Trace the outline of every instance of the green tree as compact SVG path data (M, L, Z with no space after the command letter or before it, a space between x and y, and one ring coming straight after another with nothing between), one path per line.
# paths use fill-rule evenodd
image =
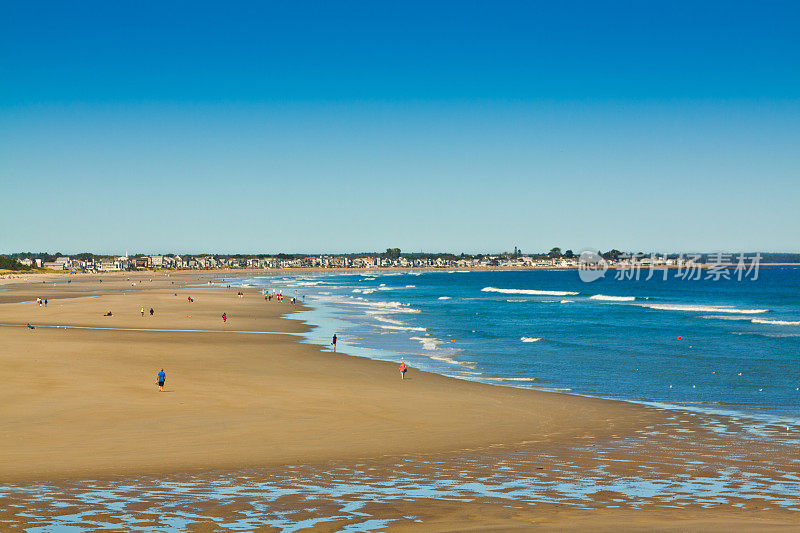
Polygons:
M30 267L23 265L13 258L8 256L0 255L0 270L26 270L24 271L30 270Z
M614 261L618 260L619 256L623 254L624 253L616 249L613 249L609 251L601 254L600 254L604 259L609 260L614 260Z

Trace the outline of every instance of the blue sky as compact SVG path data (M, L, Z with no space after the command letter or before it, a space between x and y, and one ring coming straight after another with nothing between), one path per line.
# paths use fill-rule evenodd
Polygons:
M726 250L800 251L800 36L800 3L794 2L281 2L202 3L198 2L19 2L3 5L0 30L0 252L17 251L335 252L385 249L463 251L607 248L654 251Z

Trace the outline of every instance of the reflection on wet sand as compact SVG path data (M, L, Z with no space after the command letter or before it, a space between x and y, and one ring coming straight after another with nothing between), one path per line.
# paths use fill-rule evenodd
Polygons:
M673 416L669 424L647 427L631 436L600 439L586 436L557 447L547 446L546 453L535 443L446 454L374 459L353 464L332 462L267 469L84 482L0 487L0 529L11 529L26 523L28 531L52 531L71 526L82 529L121 528L128 530L193 530L204 526L218 530L245 531L261 528L295 532L308 528L343 531L374 531L425 524L443 514L497 513L506 525L532 523L544 508L605 511L648 510L679 517L732 512L751 513L783 523L800 524L800 464L793 441L744 431L726 419L688 415ZM692 436L677 430L692 426Z

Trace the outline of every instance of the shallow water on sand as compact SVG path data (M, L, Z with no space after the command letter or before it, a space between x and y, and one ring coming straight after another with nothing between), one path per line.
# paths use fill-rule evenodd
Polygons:
M288 532L325 524L341 531L380 531L390 524L419 522L422 514L398 509L424 510L429 502L482 503L522 509L551 504L580 509L742 509L752 511L779 511L800 514L800 459L791 445L759 439L722 418L698 423L695 415L681 413L659 426L646 427L631 436L599 440L589 435L567 444L547 447L545 452L532 443L449 454L366 460L355 464L330 462L324 464L197 474L173 474L120 480L67 482L58 484L8 485L0 487L0 530L26 525L24 529L33 532L77 531L101 529L184 531L202 523L221 530L248 531L264 526ZM716 432L704 429L717 424Z

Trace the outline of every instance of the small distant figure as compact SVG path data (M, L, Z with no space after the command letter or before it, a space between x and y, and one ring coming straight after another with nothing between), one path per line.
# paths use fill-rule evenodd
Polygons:
M166 374L163 368L158 372L157 376L157 380L159 391L162 392L164 391L164 386L166 378Z
M27 323L26 326L29 329L35 329L35 327L29 323Z
M149 313L151 317L154 316L154 309L151 307L149 311Z
M111 310L109 310L104 316L108 317L113 316Z
M337 336L335 333L332 338L332 341L333 351L336 352Z
M143 317L145 312L144 308L142 307L140 311L141 312L141 316Z
M404 361L401 361L401 363L399 367L399 370L401 374L401 379L404 379L407 371L407 366Z
M46 309L48 302L48 300L46 299L44 299L44 306Z
M41 307L42 305L42 299L37 297L36 301L39 306Z
M227 319L227 314L224 312L222 315L223 322L226 323Z

